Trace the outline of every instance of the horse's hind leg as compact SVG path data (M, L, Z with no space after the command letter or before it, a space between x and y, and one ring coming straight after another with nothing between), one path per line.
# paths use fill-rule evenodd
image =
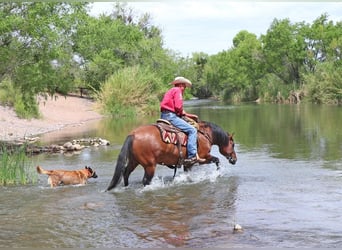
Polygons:
M127 165L125 169L124 170L123 176L124 178L124 186L128 186L129 182L128 181L130 175L134 170L137 166L139 164L134 161L135 160L130 160Z
M143 179L143 185L145 186L150 184L153 177L154 177L155 169L155 165L153 166L145 167L145 173Z

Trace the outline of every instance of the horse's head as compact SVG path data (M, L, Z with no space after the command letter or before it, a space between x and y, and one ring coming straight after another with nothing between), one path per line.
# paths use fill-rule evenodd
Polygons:
M228 138L228 144L224 146L219 147L219 149L220 153L226 157L228 159L231 164L235 165L237 161L237 157L234 149L235 145L234 143L233 134L231 135L228 133L227 132Z

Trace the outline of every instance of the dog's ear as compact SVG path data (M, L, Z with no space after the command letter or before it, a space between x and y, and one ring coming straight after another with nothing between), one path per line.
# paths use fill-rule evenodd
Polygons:
M94 172L91 167L85 166L85 170L86 169L91 173L93 173Z

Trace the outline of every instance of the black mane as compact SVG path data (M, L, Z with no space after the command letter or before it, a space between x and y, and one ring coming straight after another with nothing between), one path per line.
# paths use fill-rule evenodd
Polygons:
M227 132L226 132L221 128L217 125L213 123L205 121L200 121L205 125L203 126L208 126L212 131L213 139L212 137L213 144L219 145L228 145L228 140L229 140Z

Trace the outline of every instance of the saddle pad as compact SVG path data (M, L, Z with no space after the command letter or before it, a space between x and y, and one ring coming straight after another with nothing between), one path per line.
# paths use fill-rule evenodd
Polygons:
M183 132L177 128L172 125L169 125L163 122L159 122L159 120L155 125L159 130L161 134L161 138L165 143L178 145L179 142L182 146L186 146L187 144L187 135Z

